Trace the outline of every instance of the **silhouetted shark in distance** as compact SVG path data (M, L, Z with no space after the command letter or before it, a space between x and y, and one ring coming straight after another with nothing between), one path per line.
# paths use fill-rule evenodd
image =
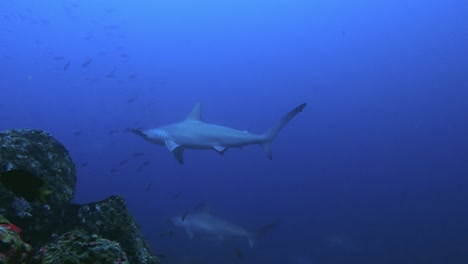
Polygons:
M201 104L197 103L186 119L181 122L143 131L135 129L131 129L132 132L155 144L166 146L168 150L172 152L179 163L183 165L183 151L186 149L211 149L217 151L221 156L228 148L241 148L245 146L257 144L261 145L268 158L272 160L271 146L272 142L286 124L300 112L302 112L307 103L302 104L293 109L281 118L279 122L268 130L263 134L254 134L247 131L238 130L227 127L204 122L201 115Z
M224 241L226 239L247 238L249 243L250 247L254 246L256 241L260 239L278 225L282 221L277 220L260 228L255 232L250 232L241 227L228 222L220 218L214 216L209 213L204 212L200 213L186 214L182 216L171 217L170 220L176 227L184 228L190 239L191 239L196 235L207 238L214 238L220 241Z

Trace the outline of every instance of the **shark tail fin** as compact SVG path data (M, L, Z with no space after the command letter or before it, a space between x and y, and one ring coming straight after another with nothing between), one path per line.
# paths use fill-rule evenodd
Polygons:
M273 229L282 222L279 220L277 220L264 226L260 228L254 233L250 236L248 238L249 245L252 249L255 245L257 240L261 239L262 238Z
M303 103L292 110L282 117L278 123L272 127L262 135L264 138L264 142L260 144L262 147L265 153L269 159L272 159L271 146L271 145L273 141L280 132L285 125L291 120L299 113L303 111L303 110L307 104L308 103Z

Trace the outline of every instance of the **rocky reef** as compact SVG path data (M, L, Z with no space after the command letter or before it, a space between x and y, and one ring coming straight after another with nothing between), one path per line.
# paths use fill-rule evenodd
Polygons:
M129 263L159 263L159 259L153 255L150 248L142 236L135 220L129 212L122 196L112 196L102 201L81 205L71 204L76 186L75 166L66 148L46 131L32 129L0 131L0 216L0 239L3 239L0 246L0 263ZM38 182L42 183L36 200L21 194L15 185L31 187ZM10 173L18 171L29 173L34 176L19 174ZM9 182L4 181L8 177Z
M32 202L27 201L23 198L16 195L2 184L0 184L0 214L2 214L12 222L23 229L24 239L33 243L47 238L55 226L63 224L64 214L74 196L76 185L76 178L75 167L69 154L63 145L46 132L40 130L26 129L19 130L10 130L0 132L0 173L14 169L22 169L30 172L42 180L46 183L46 188L52 192L47 198L45 203L37 200Z
M119 243L101 237L95 234L91 234L81 229L75 229L61 235L53 242L41 247L32 260L31 263L43 264L56 263L84 263L105 264L109 263L116 264L129 264L126 254L122 249ZM148 263L146 262L132 262L135 263Z
M18 227L11 223L4 217L0 214L0 263L25 263L30 257L32 253L32 247L26 243L21 240L22 230Z
M158 263L157 258L151 255L151 250L143 238L140 232L139 227L134 219L131 215L126 206L123 197L119 196L112 196L102 201L81 205L73 205L69 213L69 227L79 227L91 233L98 234L104 238L115 241L118 241L127 254L130 263Z

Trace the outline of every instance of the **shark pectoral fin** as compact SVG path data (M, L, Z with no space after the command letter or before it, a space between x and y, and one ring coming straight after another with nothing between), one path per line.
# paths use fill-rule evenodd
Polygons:
M255 239L253 237L249 237L248 240L250 248L253 248L255 245Z
M184 164L183 157L183 153L184 149L181 147L179 147L175 149L171 152L175 155L174 156L180 164Z
M192 239L193 239L194 235L194 232L191 230L187 228L186 227L186 232L189 238Z
M221 156L225 154L224 153L227 149L226 147L218 145L214 145L216 146L213 146L213 149L217 151Z
M264 226L259 229L254 233L247 237L251 248L255 246L256 241L262 238L263 237L281 223L281 221L279 220L277 220L273 222Z
M261 145L267 157L271 160L272 160L272 156L271 143L270 141L266 141L266 142L261 143Z
M172 140L166 140L165 143L165 145L170 152L171 150L171 152L175 150L173 149L179 148L177 147L181 146Z
M184 150L180 145L175 142L171 140L167 140L166 139L165 144L168 150L172 152L179 163L181 164L185 163L183 161L183 150Z

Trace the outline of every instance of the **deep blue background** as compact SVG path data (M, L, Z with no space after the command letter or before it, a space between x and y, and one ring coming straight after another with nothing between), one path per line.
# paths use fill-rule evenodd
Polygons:
M282 263L300 264L347 263L468 263L468 48L468 1L326 1L322 0L202 1L175 0L163 1L4 1L0 2L0 129L37 128L48 131L66 146L77 166L78 182L75 202L82 203L103 199L112 194L122 194L155 252L166 255L164 263ZM222 158L213 151L185 151L185 163L182 167L165 148L153 145L124 130L129 127L149 128L183 120L197 100L203 102L203 116L209 122L262 133L288 111L300 103L308 102L306 109L285 127L273 144L273 161L268 160L259 146L229 151ZM184 231L175 229L164 219L188 211L201 201L212 203L215 215L252 230L276 219L283 219L282 224L251 249L244 240L219 244L215 241L189 240ZM233 252L237 246L246 255L244 260L238 259ZM158 235L173 229L176 234L164 239ZM152 162L138 173L137 169L146 161ZM93 60L86 68L81 65L89 59ZM140 157L131 157L137 151L145 154ZM130 159L125 165L118 165L124 159Z

